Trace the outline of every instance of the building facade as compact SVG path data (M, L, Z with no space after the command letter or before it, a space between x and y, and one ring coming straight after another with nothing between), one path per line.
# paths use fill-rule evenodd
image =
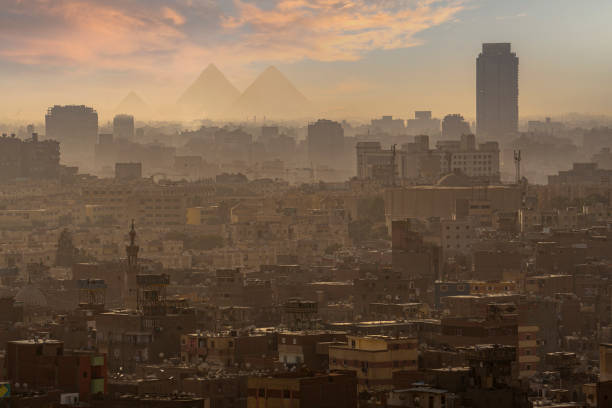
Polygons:
M511 43L484 43L482 47L482 51L479 55L476 62L476 87L477 132L479 136L499 138L516 133L518 129L518 68L519 60L515 53L511 51Z

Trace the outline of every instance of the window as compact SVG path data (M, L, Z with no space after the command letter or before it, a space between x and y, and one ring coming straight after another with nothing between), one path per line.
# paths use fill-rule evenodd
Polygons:
M283 398L288 399L290 398L290 391L288 390L283 390Z
M258 396L261 397L265 397L265 389L261 388L258 391Z

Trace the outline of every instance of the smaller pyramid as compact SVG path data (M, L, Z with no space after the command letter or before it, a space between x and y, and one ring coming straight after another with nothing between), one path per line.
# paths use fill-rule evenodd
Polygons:
M137 94L132 90L117 106L114 110L115 114L129 114L135 116L135 118L144 117L148 117L151 112L149 105L145 103L143 99Z
M239 91L214 64L210 64L187 89L176 102L184 112L188 113L210 115L217 115L225 111L240 95Z
M301 118L307 115L311 109L310 103L307 99L276 67L270 66L262 73L257 78L244 92L231 108L231 114L238 117L253 116L266 116L270 118Z

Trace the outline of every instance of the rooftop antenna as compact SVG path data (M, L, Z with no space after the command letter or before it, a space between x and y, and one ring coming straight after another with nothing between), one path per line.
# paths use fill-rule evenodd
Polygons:
M391 173L392 180L391 178L392 183L392 187L396 187L396 144L393 144L391 148L392 153L391 162L391 169L392 175Z
M520 170L520 164L522 159L521 156L521 150L515 150L514 153L514 159L516 171L516 184L519 184L521 179Z

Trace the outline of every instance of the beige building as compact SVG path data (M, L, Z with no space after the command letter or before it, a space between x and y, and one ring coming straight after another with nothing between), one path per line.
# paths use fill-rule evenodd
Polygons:
M349 370L357 372L358 386L360 391L368 389L391 389L393 372L404 370L418 370L418 341L414 338L393 338L385 336L348 336L348 341L346 345L334 345L329 347L329 366L331 370Z
M45 227L58 227L60 212L58 209L10 209L8 210L0 210L0 228L28 228L44 226Z
M471 218L458 220L457 219L441 220L441 227L440 240L442 249L446 258L455 254L468 254L471 252L473 245L477 240L477 233L475 228L475 224Z
M478 200L487 200L490 204L491 212L504 212L517 211L521 206L521 191L519 187L511 185L474 186L469 187L435 186L415 186L387 189L384 196L385 200L385 212L387 224L390 226L392 220L401 220L411 218L425 219L432 217L439 217L443 219L451 219L456 212L456 206L457 200L473 201Z
M529 378L538 372L540 362L540 358L537 353L538 349L538 344L537 337L539 330L539 326L518 326L518 337L519 337L517 350L518 354L519 372L519 378Z
M612 381L612 343L602 343L599 347L600 376L599 381L601 382Z

